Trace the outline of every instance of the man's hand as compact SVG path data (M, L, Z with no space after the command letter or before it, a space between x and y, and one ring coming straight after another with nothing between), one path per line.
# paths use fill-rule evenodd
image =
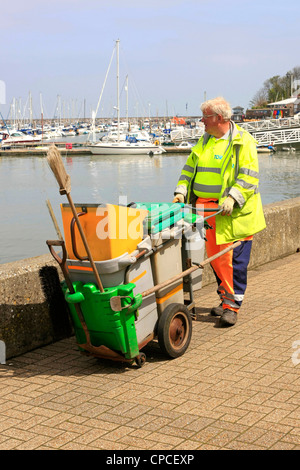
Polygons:
M178 193L179 194L176 194L172 202L175 203L184 203L184 196L182 194Z
M222 215L226 215L230 216L232 213L234 205L236 201L230 196L228 196L224 201L222 205L221 204L221 209L224 211L220 214Z

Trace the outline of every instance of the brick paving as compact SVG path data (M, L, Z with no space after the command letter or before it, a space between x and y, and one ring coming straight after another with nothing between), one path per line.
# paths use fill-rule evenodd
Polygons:
M300 309L299 300L300 278L300 253L281 259L250 271L246 297L236 326L226 329L218 328L218 320L209 315L209 309L218 302L214 284L205 287L196 295L197 319L193 323L193 333L190 347L183 356L174 360L164 359L156 343L146 346L147 361L141 369L81 355L77 349L74 338L66 339L9 360L5 365L0 365L0 450L58 450L174 450L179 451L208 449L265 450L269 449L300 450Z

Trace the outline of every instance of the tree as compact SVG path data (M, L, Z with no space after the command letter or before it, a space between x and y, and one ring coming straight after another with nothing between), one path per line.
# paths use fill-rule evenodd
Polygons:
M293 88L291 93L296 90L299 86L300 78L300 67L298 66L293 68L290 73L292 78L292 80L291 84Z
M283 79L278 75L276 75L265 81L264 85L265 85L268 91L268 102L272 102L277 101L283 99L285 99L285 79Z
M261 88L254 96L252 100L250 101L250 105L252 109L259 109L266 108L267 106L268 100L268 96L267 91L265 88Z
M270 103L289 98L291 96L293 84L295 80L300 80L300 66L296 66L290 71L289 71L283 76L276 75L268 79L264 82L263 86L255 95L251 101L250 105L252 109L259 108L266 108L268 103Z
M296 66L298 67L294 67L292 70L292 73L295 80L300 80L300 66Z

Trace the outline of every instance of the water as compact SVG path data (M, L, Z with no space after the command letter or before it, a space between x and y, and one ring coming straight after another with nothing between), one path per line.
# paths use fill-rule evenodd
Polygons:
M49 199L61 230L62 224L59 204L67 202L66 196L59 195L58 186L45 157L0 157L0 184L1 192L0 205L1 213L0 236L0 264L49 253L45 241L49 239L58 239L45 201ZM163 155L151 157L147 156L89 156L63 157L66 169L70 176L72 185L71 194L74 203L119 203L119 196L123 197L122 202L140 201L149 202L170 202L182 168L189 154ZM260 188L263 204L279 201L300 196L300 151L294 153L278 152L272 155L259 154L260 174Z

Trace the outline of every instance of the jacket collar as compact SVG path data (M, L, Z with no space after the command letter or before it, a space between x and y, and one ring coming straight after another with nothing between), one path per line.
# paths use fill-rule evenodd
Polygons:
M235 123L231 120L230 123L230 131L232 139L232 141L237 141L241 139L243 133L242 129L237 127ZM203 148L207 143L211 136L211 135L206 132L203 135L203 139L202 144Z

